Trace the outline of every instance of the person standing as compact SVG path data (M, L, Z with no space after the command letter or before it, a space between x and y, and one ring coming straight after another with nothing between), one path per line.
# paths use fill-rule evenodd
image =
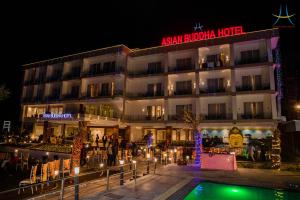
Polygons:
M96 145L98 148L99 144L99 135L97 133L96 138Z
M102 142L104 147L106 147L107 139L107 137L105 133L102 138Z
M255 162L254 155L255 148L254 145L251 144L249 148L249 155L253 162Z

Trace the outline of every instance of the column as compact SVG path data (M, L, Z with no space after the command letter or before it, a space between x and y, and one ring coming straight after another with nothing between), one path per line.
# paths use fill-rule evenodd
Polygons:
M165 99L164 102L164 120L167 121L168 120L169 110L169 104L168 99Z
M232 108L233 120L237 120L237 99L236 95L233 95L232 98Z
M236 81L235 74L235 69L231 69L231 78L230 82L231 86L231 92L234 93L236 92L236 83L235 79Z
M230 66L234 66L235 64L235 59L234 48L234 44L230 44L230 57L229 55L230 61Z
M276 98L276 94L271 94L271 103L272 115L272 119L277 119L277 113Z
M271 39L266 39L266 46L267 60L269 62L273 62L272 47L271 43Z
M195 102L196 110L195 108L196 112L196 119L200 119L201 111L200 100L201 96L200 98L195 98Z
M196 85L195 90L196 90L195 93L197 95L199 95L199 85L200 83L199 78L200 80L199 76L199 72L196 72L195 81L195 87Z
M269 66L269 74L270 86L270 90L275 90L275 83L274 70L273 66Z

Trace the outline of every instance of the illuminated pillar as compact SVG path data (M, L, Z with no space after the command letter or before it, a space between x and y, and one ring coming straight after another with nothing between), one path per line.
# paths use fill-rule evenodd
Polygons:
M271 94L270 98L271 96L271 105L272 115L272 119L277 119L277 111L276 98L276 94Z
M270 90L275 90L275 82L274 71L274 67L273 66L269 66L269 74L270 86Z
M232 99L232 107L231 105L232 109L232 114L233 120L237 120L237 99L236 95L233 95L231 99Z
M266 42L266 46L267 60L269 62L273 62L272 47L271 43L271 39L266 39L265 42Z

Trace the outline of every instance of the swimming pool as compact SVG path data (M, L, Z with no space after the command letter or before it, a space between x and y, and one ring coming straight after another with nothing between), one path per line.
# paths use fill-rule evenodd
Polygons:
M196 186L183 200L293 200L300 199L300 193L294 192L290 192L282 190L267 189L263 188L255 187L242 186L222 184L209 182L202 182Z

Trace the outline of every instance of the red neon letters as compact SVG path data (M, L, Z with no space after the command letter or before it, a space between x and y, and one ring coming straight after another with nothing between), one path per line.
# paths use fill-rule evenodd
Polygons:
M175 36L164 37L161 44L162 46L166 46L184 43L196 41L211 39L218 37L225 37L235 35L244 34L242 26L234 26L236 27L231 27L219 29L216 32L213 30L204 31L200 32L196 32L188 34L184 34Z

